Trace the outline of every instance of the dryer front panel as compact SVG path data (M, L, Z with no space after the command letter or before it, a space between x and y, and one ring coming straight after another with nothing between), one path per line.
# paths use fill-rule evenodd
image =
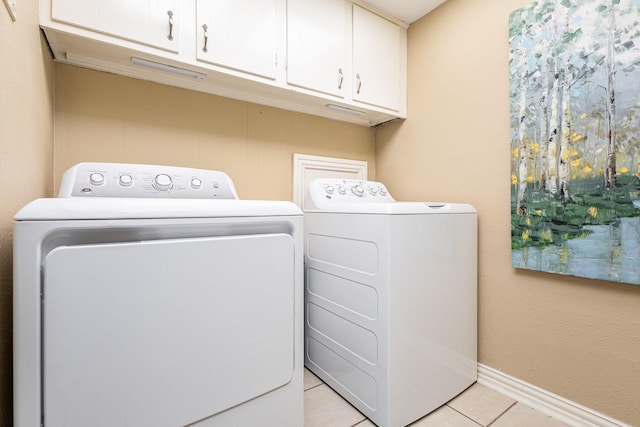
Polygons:
M164 240L57 247L46 256L43 269L43 399L45 427L70 426L177 426L196 422L287 384L294 374L294 240L287 234L259 235Z

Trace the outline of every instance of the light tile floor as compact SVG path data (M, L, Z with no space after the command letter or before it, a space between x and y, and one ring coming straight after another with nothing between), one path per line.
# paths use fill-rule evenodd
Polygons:
M437 410L412 424L412 427L528 427L566 427L567 425L480 384L476 383L461 394ZM374 427L376 426L305 367L304 386L304 396L305 414L304 427Z

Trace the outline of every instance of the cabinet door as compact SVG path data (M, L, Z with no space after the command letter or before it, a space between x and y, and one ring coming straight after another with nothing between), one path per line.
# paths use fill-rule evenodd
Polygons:
M178 52L179 46L179 32L178 27L180 20L179 0L112 0L108 1L94 0L52 0L52 20L62 22L141 43L174 52Z
M347 40L345 36L345 4L343 0L288 0L287 23L287 83L337 96L343 96L344 80L346 76L345 62Z
M397 111L400 109L401 71L401 27L377 15L354 4L353 9L353 100Z
M210 63L272 79L276 79L277 63L277 0L197 0L197 59Z

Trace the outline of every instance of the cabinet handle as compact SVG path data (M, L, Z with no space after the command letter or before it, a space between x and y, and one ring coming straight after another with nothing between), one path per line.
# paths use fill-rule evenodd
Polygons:
M173 28L174 24L173 19L173 13L170 9L167 13L169 17L169 33L167 37L169 41L173 40Z
M360 92L362 84L361 78L359 74L360 73L356 73L357 84L356 93L359 94L360 94Z
M208 50L207 46L208 42L208 28L206 24L203 24L202 27L204 31L204 45L202 50L203 52L207 52Z
M339 68L338 70L339 78L338 89L341 89L343 83L344 77L342 69L343 68Z

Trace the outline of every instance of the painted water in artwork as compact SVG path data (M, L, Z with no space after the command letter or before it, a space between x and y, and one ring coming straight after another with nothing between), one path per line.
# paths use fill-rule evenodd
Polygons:
M640 285L640 0L539 0L511 13L509 23L510 75L512 266L522 268Z

